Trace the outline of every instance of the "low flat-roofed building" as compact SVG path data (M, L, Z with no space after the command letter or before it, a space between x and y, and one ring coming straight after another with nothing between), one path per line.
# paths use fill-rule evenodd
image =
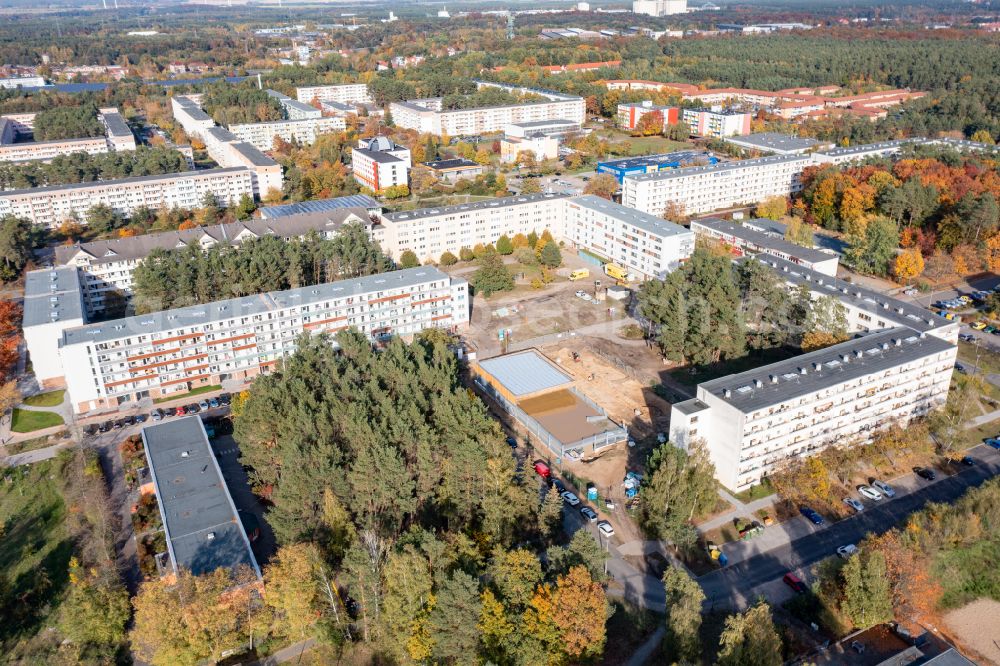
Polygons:
M584 454L597 451L625 440L628 436L625 428L611 420L601 408L576 388L574 378L535 349L523 351L473 362L470 370L477 386L495 400L527 429L537 441L547 446L554 456L560 457L573 450Z
M689 150L627 158L599 161L595 169L597 173L608 173L614 176L621 185L625 176L638 174L653 173L689 166L717 164L719 160L711 152Z
M505 137L500 141L502 162L515 162L522 153L531 153L536 161L541 161L558 158L559 149L559 141L555 136L537 135L530 135L525 137Z
M737 255L755 255L761 253L767 253L790 262L832 277L836 276L839 260L837 253L823 251L798 245L785 239L783 235L777 235L753 228L746 224L739 224L717 218L704 218L690 221L690 229L700 236L722 242L730 246Z
M307 213L327 212L343 208L363 208L371 215L380 215L383 206L375 199L365 194L358 194L332 198L269 206L258 209L261 219L267 220L290 216L295 216Z
M561 137L583 132L580 123L564 119L529 121L511 123L504 128L505 135L512 137L523 137L541 134L541 135Z
M771 132L764 132L751 134L744 136L732 136L723 138L726 142L748 150L771 154L784 155L800 154L815 149L829 148L833 145L829 143L824 144L815 139Z
M458 159L449 159L426 162L422 165L431 170L435 178L442 181L453 183L465 178L474 178L485 173L483 165L470 160L460 158Z
M233 574L241 567L250 568L257 580L261 580L261 572L200 417L190 416L143 427L141 434L163 524L172 573L176 575L182 568L196 575L208 574L222 567Z

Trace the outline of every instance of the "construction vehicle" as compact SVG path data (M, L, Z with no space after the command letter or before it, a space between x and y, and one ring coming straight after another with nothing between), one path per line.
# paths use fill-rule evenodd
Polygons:
M604 264L604 272L610 277L622 282L627 282L629 277L627 270L612 263Z
M588 269L578 269L571 272L569 276L569 281L575 281L587 278L589 277L590 273Z

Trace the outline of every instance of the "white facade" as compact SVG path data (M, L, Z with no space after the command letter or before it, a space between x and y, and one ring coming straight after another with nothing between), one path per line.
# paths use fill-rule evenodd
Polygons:
M766 253L792 263L828 276L836 277L840 257L836 253L801 246L784 239L784 225L767 219L755 219L739 224L715 218L691 220L690 229L699 236L722 242L730 246L740 253L747 255ZM782 233L772 233L770 229L772 225L778 228Z
M348 103L358 102L363 103L371 103L373 100L369 94L367 84L362 83L342 84L296 87L296 98L299 102L310 103L314 101Z
M62 368L57 350L64 329L82 325L86 322L79 278L76 268L60 267L55 269L28 271L25 275L25 291L22 326L26 346L36 379L45 389L64 386Z
M531 136L529 137L506 137L501 140L501 162L513 162L517 160L519 153L528 152L534 155L535 159L540 161L558 158L559 140L551 136Z
M29 77L0 78L0 88L5 89L13 89L25 87L43 87L47 85L45 79L40 76L33 76Z
M770 157L704 166L688 167L648 174L629 175L624 178L622 204L655 215L661 215L669 202L681 207L686 214L693 214L756 203L772 196L787 196L801 190L801 174L803 169L813 163L811 156L795 156Z
M637 14L642 14L657 17L686 13L688 11L687 6L687 0L633 0L632 11Z
M0 116L0 161L11 161L50 160L58 156L81 152L92 154L101 154L113 151L127 151L136 149L135 139L127 124L116 108L99 108L98 118L105 128L106 135L102 137L75 138L49 141L30 141L15 143L18 134L29 132L33 129L35 113Z
M239 140L249 143L259 150L272 150L275 136L287 142L296 142L301 145L311 145L320 134L343 131L347 126L343 117L329 117L327 118L312 118L297 120L286 120L260 123L233 125L229 129Z
M85 220L85 213L95 204L104 203L122 215L129 215L139 207L158 208L162 207L190 209L201 207L205 193L212 193L223 206L235 205L243 194L254 194L252 171L245 168L222 168L151 176L0 192L0 216L11 215L27 218L34 223L54 227L68 219Z
M409 336L429 328L456 329L469 323L468 285L465 280L450 277L433 267L421 267L286 291L269 293L77 327L64 327L59 346L47 352L59 359L75 412L112 408L144 399L183 394L194 388L230 380L244 381L274 369L281 360L295 351L297 337L303 333L333 333L353 326L377 342L394 335Z
M412 165L410 152L406 147L397 145L385 137L375 137L369 140L360 140L357 148L352 150L351 164L354 179L360 184L377 193L388 187L408 185L408 174Z
M682 121L688 125L691 133L700 137L721 138L747 135L751 133L751 113L717 109L682 109Z

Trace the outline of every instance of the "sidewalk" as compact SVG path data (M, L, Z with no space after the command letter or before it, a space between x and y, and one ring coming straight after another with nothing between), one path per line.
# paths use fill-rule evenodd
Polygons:
M719 486L718 491L719 496L735 508L696 525L697 529L703 533L731 523L736 518L744 518L752 521L757 519L756 512L772 506L777 498L775 494L747 503L743 503L723 488Z

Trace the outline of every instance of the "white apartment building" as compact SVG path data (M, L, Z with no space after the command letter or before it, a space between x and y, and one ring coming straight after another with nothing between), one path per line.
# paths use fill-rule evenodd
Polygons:
M688 125L692 134L702 137L718 138L747 135L751 133L751 113L712 107L712 109L682 109L682 121Z
M305 212L268 219L256 219L184 230L177 230L139 236L107 239L55 247L55 263L59 266L69 266L79 270L81 288L87 317L91 318L105 310L108 293L117 291L127 298L132 294L133 274L138 265L155 249L171 251L196 246L205 250L217 245L230 245L236 247L247 241L267 236L276 236L287 240L303 237L313 231L326 240L332 238L344 224L355 223L363 225L371 232L372 223L368 211L363 207L344 207L310 212Z
M113 151L136 150L136 145L134 136L124 119L115 107L99 109L98 118L104 127L107 134L103 137L74 138L48 141L27 141L15 143L19 134L26 134L33 129L35 113L0 116L0 162L5 161L15 162L35 160L50 160L58 156L81 152L92 154L101 154Z
M801 171L813 163L811 156L792 155L768 157L703 166L687 167L653 173L624 176L622 202L625 206L656 215L661 215L669 202L681 207L688 215L731 207L757 203L771 196L788 196L801 190Z
M296 349L296 338L303 333L333 333L353 326L378 343L394 335L407 337L429 328L459 329L469 322L468 282L449 276L433 267L420 267L302 288L256 295L83 326L64 326L57 345L47 349L46 339L36 339L35 326L26 326L24 333L30 347L59 360L58 369L46 367L46 372L59 372L58 376L40 376L38 380L66 386L76 412L114 408L143 400L182 394L196 388L228 381L242 382L272 370Z
M236 137L240 141L248 143L260 150L272 150L274 145L274 138L278 137L287 142L296 142L300 145L311 145L320 134L343 131L346 127L346 123L343 117L321 117L296 120L285 120L259 123L231 125L229 129Z
M555 136L535 135L526 137L506 136L500 141L501 153L501 161L507 163L516 161L519 155L523 152L532 154L537 162L557 158L559 150L559 141Z
M0 78L0 89L12 89L32 87L44 87L48 85L42 76L30 76L26 77Z
M349 84L324 85L296 87L296 99L300 102L309 104L314 101L325 102L336 102L344 104L355 103L373 103L366 84L362 83Z
M438 98L392 103L389 109L397 126L437 135L460 136L503 131L507 125L543 121L566 120L581 126L586 120L585 102L583 98L556 92L477 81L478 87L497 87L516 94L534 94L544 97L545 101L533 101L514 105L448 110L442 110L442 99Z
M265 91L267 95L277 100L282 106L288 120L300 120L312 118L320 118L322 115L322 110L311 105L300 102L289 97L280 92L269 89Z
M688 11L687 4L687 0L633 0L632 9L633 13L659 17L686 13Z
M377 193L388 187L408 185L408 174L412 165L410 152L406 147L397 145L386 137L379 136L368 140L360 140L357 148L352 149L351 162L353 177L361 185Z
M22 326L25 342L34 373L43 388L52 388L62 385L62 367L57 350L64 329L81 326L87 322L78 271L72 267L59 267L54 269L29 271L25 273L25 290Z
M252 172L246 168L221 168L153 176L135 177L116 180L52 186L0 192L0 216L11 215L27 218L34 223L55 227L69 218L84 221L86 212L95 204L104 203L123 215L129 215L139 207L158 208L162 207L191 209L201 207L205 194L212 193L221 204L229 206L237 203L243 194L252 194L254 190Z
M766 253L803 267L835 278L840 258L835 252L819 250L798 245L785 239L784 234L785 225L772 220L754 219L740 224L716 218L704 218L690 221L690 230L699 236L725 243L741 254L750 255Z
M904 424L945 403L958 347L946 340L904 327L894 327L763 367L698 384L696 398L673 405L670 422L670 440L684 449L696 438L705 442L719 482L733 491L744 490L780 468L793 458L806 457L832 445L856 446L867 440L874 432L893 423Z

